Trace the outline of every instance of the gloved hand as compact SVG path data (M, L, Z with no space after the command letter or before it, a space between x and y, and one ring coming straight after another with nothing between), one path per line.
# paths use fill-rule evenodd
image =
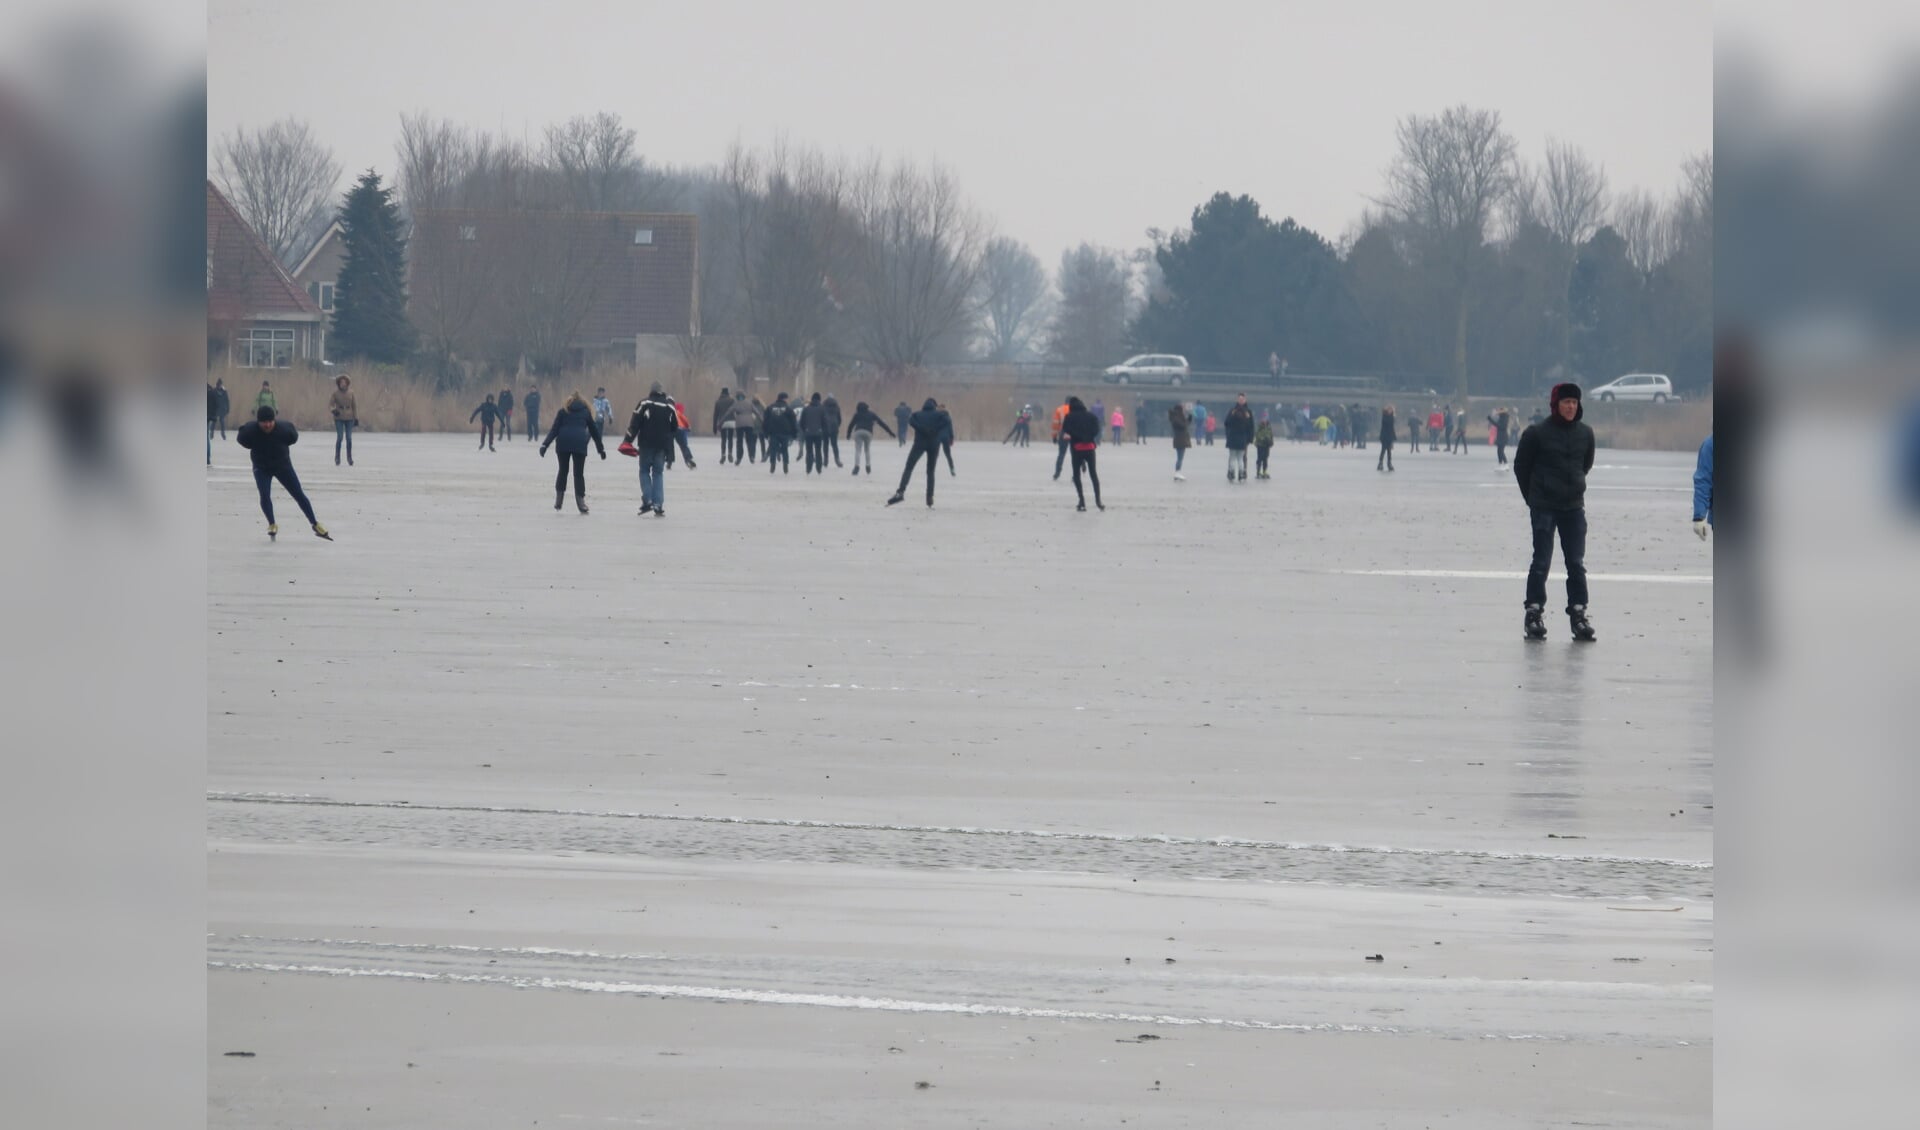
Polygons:
M543 443L539 449L539 456L544 457L549 447Z
M599 448L599 457L604 461L607 457L604 448Z
M1693 522L1693 529L1697 536L1703 541L1708 540L1710 527L1706 520L1702 519L1695 519Z

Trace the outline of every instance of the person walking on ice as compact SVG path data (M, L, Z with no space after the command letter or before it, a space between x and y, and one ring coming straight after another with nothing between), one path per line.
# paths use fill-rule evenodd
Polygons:
M1169 409L1168 414L1172 444L1176 455L1174 474L1175 481L1185 481L1185 477L1182 473L1185 453L1192 445L1192 438L1194 418L1182 403L1176 402Z
M277 480L301 510L316 536L331 541L331 535L319 521L292 465L289 448L298 441L298 432L291 423L277 421L274 407L263 405L257 408L255 420L238 428L235 438L239 446L248 450L262 510L267 519L269 540L277 539L278 530L271 494L272 484Z
M900 446L905 446L909 438L912 410L903 399L894 410L894 415L898 429L897 436Z
M497 401L497 408L500 418L500 424L498 430L500 437L503 441L513 439L512 416L516 406L513 392L510 387L502 390Z
M1547 582L1556 533L1567 573L1567 612L1574 639L1590 643L1597 636L1587 614L1588 593L1584 554L1587 526L1584 508L1586 477L1594 463L1596 443L1592 428L1582 422L1581 389L1573 383L1556 384L1550 394L1551 414L1541 423L1529 426L1522 434L1512 463L1517 483L1529 510L1534 549L1526 583L1524 632L1528 639L1542 639L1548 634L1543 619Z
M1376 471L1393 472L1392 452L1397 439L1396 410L1392 403L1387 403L1382 408L1378 434L1380 450L1376 465Z
M470 424L477 418L482 424L479 449L494 450L494 435L497 422L501 416L493 395L489 394L484 401L470 416Z
M350 378L343 374L336 378L336 388L330 397L329 410L335 426L336 445L334 459L336 467L340 465L343 440L347 465L353 466L352 432L357 423L357 403L350 389Z
M526 439L531 442L539 438L541 394L537 386L529 388L522 398L522 406L526 419ZM605 419L598 416L598 405L605 401L604 389L600 389L600 394L594 403L595 414L604 435L606 429ZM610 415L610 405L608 411Z
M1253 442L1257 453L1256 464L1256 478L1261 481L1270 479L1269 463L1271 451L1275 442L1273 429L1268 412L1263 410L1253 436Z
M1104 510L1097 470L1096 456L1101 433L1100 417L1089 411L1078 397L1070 397L1068 401L1069 411L1063 422L1062 434L1071 451L1072 481L1078 498L1077 511L1086 512L1086 500L1082 482L1083 471L1091 482L1096 506Z
M951 431L951 421L946 412L939 408L935 399L929 397L924 402L921 410L910 417L910 425L913 435L913 444L897 490L887 501L888 507L904 500L905 491L910 483L917 463L924 456L927 462L926 504L930 509L934 504L935 485L942 437Z
M847 436L853 441L854 475L860 474L863 464L867 473L871 476L871 445L873 437L873 429L877 428L893 437L893 432L876 413L872 411L866 402L860 401L857 405L853 416L848 423Z
M1112 433L1112 441L1116 446L1124 443L1125 418L1122 408L1116 405L1112 410L1110 422Z
M549 447L557 447L558 466L554 510L562 509L569 472L571 468L578 511L583 515L589 512L585 499L584 465L589 438L603 461L606 457L602 431L581 394L576 389L556 416L548 434L538 452L543 458Z
M658 518L664 518L664 471L671 460L678 433L678 415L672 401L664 392L662 385L655 381L651 387L648 397L639 403L631 416L624 439L637 445L642 504L638 513L643 516L651 512Z

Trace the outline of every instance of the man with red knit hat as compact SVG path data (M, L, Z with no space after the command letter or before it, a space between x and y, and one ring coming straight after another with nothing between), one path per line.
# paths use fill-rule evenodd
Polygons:
M1588 594L1584 550L1587 529L1584 508L1586 477L1594 463L1596 443L1592 429L1582 421L1581 389L1573 383L1562 383L1552 387L1549 416L1523 431L1513 462L1517 483L1530 512L1534 551L1526 583L1524 632L1528 639L1543 639L1548 634L1543 618L1547 582L1556 532L1567 573L1568 616L1574 639L1591 643L1597 636L1587 616Z

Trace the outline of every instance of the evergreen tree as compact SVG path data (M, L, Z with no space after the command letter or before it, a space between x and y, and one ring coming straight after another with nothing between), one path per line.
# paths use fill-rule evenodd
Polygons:
M403 363L415 349L416 333L406 317L405 272L405 240L402 223L392 189L382 186L379 175L369 168L346 195L337 218L342 226L344 261L336 286L332 349L340 358L361 358L380 363Z

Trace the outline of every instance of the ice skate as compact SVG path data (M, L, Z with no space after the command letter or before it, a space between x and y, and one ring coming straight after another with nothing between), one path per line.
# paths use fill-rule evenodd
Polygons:
M1086 512L1087 508L1083 500L1077 504L1076 509L1077 512Z
M316 521L312 525L312 529L315 535L323 539L331 541L332 539L330 534L322 524Z
M1585 606L1575 604L1567 609L1572 635L1575 640L1581 642L1594 642L1597 638L1595 630L1587 616Z
M583 515L587 514L589 510L583 495L576 495L576 503L578 512Z
M1524 629L1526 638L1530 640L1538 640L1545 639L1548 633L1543 618L1543 610L1540 605L1531 603L1526 606Z
M554 504L554 508L557 512L563 508L564 496L564 489L556 490L556 499Z
M904 501L904 495L901 493L897 493L886 500L886 505L891 506Z
M268 533L270 541L277 540L278 527L276 523L270 523L268 529Z

